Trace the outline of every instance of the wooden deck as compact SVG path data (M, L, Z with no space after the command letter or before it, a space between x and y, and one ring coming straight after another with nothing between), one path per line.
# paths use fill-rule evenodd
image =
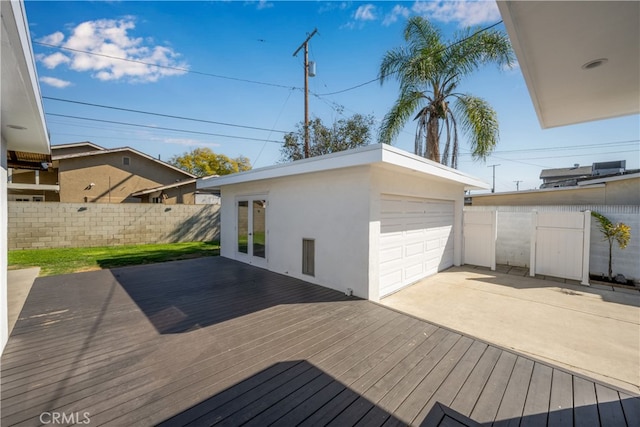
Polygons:
M257 425L303 425L368 426L417 425L624 426L640 426L640 400L610 387L368 302L219 257L37 279L1 358L1 425L39 425L57 415L65 423L90 421L89 425Z

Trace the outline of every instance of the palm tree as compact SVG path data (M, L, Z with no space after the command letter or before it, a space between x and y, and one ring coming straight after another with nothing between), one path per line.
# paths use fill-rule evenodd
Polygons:
M485 100L468 94L456 92L461 80L485 64L494 63L500 66L511 67L514 56L507 35L497 30L475 31L469 28L457 35L452 43L445 44L438 30L422 17L413 17L408 20L404 33L406 46L390 50L384 55L378 76L382 85L392 77L400 82L400 95L383 120L379 136L380 142L391 144L411 117L417 121L415 140L415 154L457 168L459 147L458 124L469 135L473 159L485 159L493 150L498 140L498 127L497 114ZM440 139L443 129L445 133L444 149L441 156Z

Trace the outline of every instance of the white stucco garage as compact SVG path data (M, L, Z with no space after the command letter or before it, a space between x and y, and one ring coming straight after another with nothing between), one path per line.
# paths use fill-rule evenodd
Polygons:
M208 177L198 180L197 189L219 189L221 193L221 255L345 292L351 289L354 295L376 301L422 278L461 263L462 239L461 235L464 189L489 189L488 184L460 172L387 145L380 144L221 177Z

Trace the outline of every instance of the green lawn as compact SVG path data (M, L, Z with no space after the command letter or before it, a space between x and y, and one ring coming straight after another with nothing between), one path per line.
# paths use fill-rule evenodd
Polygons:
M14 250L8 252L9 269L16 269L32 267L41 267L40 276L45 276L95 270L109 268L169 261L207 256L218 256L220 247L218 242L190 242L188 243L158 244L82 248L39 249L25 250Z

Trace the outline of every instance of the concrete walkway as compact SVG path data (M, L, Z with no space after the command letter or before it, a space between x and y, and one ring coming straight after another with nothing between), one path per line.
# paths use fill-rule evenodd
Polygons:
M423 280L382 300L382 304L426 320L585 375L636 393L640 392L640 293L631 291L612 291L527 277L465 266L453 268Z
M8 330L10 335L13 329L33 284L35 280L38 276L40 271L40 267L33 267L33 268L14 270L9 270L7 280L8 287L7 290L8 312Z

